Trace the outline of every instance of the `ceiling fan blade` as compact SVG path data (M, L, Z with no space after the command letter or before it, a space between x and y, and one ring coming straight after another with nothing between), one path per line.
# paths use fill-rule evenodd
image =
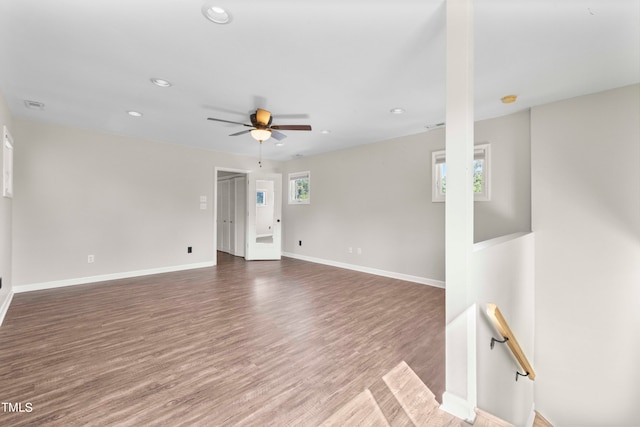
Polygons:
M214 118L210 118L206 119L209 120L227 123L240 125L249 127L253 127L253 126L248 124L232 121Z
M309 125L275 125L270 127L272 128L270 129L287 130L292 130L311 131L312 129L313 128Z
M262 124L264 125L268 125L270 121L271 117L271 113L269 111L258 108L256 112L256 118L257 122Z
M254 129L249 129L251 130L245 130L228 135L230 136L236 136L245 134L250 132Z
M271 130L271 136L275 139L279 141L280 141L286 138L288 136L284 134L275 130Z

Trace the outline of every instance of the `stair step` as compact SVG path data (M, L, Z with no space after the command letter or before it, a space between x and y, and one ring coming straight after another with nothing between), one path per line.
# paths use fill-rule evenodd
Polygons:
M431 413L428 420L421 426L428 427L461 427L468 426L464 421L438 408Z
M432 424L428 422L432 416L438 409L439 405L435 398L435 396L409 366L404 361L399 364L382 378L390 390L414 425L419 426L435 426L442 427L441 420L439 420L440 424Z
M374 427L471 427L468 423L440 409L435 396L409 366L403 361L385 375L346 404L323 423L321 427L355 426ZM477 416L473 427L513 427L513 425L481 410L476 410ZM552 427L551 424L533 424L537 427Z
M320 427L364 426L379 427L390 427L380 408L374 398L369 389L364 390L330 417Z
M414 425L396 398L389 389L385 382L380 378L369 388L374 398L391 427L413 427Z
M533 426L536 427L553 427L553 425L545 418L539 413L535 411L536 416L535 417Z

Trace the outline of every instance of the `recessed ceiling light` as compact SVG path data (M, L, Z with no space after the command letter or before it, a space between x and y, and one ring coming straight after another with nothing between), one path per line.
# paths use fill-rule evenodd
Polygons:
M150 79L152 83L160 87L168 87L172 86L172 83L166 80L158 78L152 78Z
M326 129L320 131L321 134L326 134L324 135L331 133L331 131Z
M516 102L517 98L517 95L508 95L501 98L502 103L507 104L508 104Z
M140 112L131 110L132 111L127 111L127 114L134 117L141 117L144 115Z
M44 104L40 102L28 100L25 100L24 102L26 107L30 109L43 110L44 110Z
M393 108L389 111L393 114L402 114L406 111L402 108Z
M212 6L205 4L202 8L202 12L206 18L215 23L220 24L226 24L231 21L231 17L229 13L224 9L220 7L216 6Z
M284 146L284 142L280 141L277 142L276 141L274 145L280 147Z

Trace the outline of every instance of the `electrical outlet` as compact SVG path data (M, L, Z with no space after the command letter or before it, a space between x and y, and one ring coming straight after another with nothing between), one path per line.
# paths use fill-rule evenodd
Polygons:
M357 248L357 254L360 255L362 254L362 248Z
M348 250L347 250L349 254L352 254L353 253L353 249L352 247L348 247Z
M187 253L192 253L192 248L190 245L187 249Z
M94 263L95 261L95 256L93 255L88 255L87 262L90 263Z

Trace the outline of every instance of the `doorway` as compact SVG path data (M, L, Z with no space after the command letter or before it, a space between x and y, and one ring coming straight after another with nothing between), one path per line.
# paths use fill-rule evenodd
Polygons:
M222 168L215 167L214 204L214 242L215 254L214 258L217 264L219 253L242 257L248 260L275 260L281 258L281 225L282 181L281 174L275 173L264 173Z
M245 257L246 239L246 195L247 187L248 171L220 168L216 168L214 222L214 245L216 252L216 265L219 252L239 257Z

